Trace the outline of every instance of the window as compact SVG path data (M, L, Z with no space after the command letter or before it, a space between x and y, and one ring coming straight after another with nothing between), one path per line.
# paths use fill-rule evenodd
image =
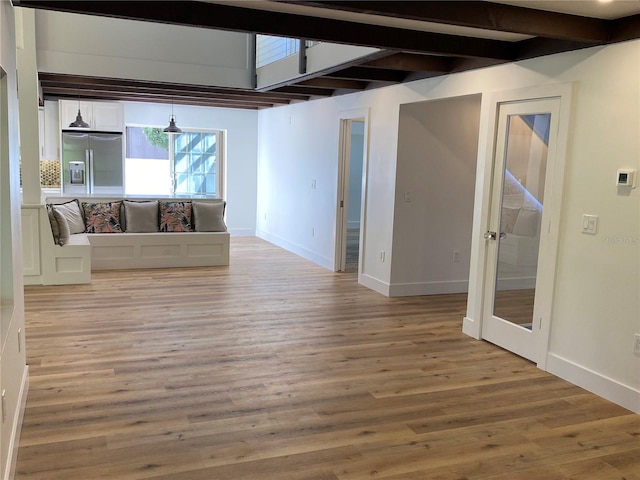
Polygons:
M178 195L220 197L219 175L217 170L221 132L183 131L183 133L174 136L170 139L173 146L174 157L173 170L174 193Z
M299 41L296 39L257 34L256 37L256 67L258 68L297 53L299 50Z
M161 128L140 126L126 126L125 193L132 195L163 195L222 198L222 156L224 151L222 147L224 132L215 130L184 129L180 135L166 135Z

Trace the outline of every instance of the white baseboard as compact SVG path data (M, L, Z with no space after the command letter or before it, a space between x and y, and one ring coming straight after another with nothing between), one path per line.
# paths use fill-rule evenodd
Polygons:
M24 286L25 285L42 285L43 283L42 275L27 275L23 277Z
M476 321L466 316L463 319L463 327L462 329L463 333L477 340L480 340L480 332Z
M254 229L246 228L229 228L228 230L230 235L233 236L256 236L256 232Z
M559 356L551 353L547 355L546 370L551 373L561 378L619 405L630 410L635 413L640 414L640 390L636 389L600 374Z
M389 288L389 297L411 296L430 295L458 293L466 293L468 290L468 280L462 280L460 281L424 282L402 283L392 283Z
M389 295L389 284L370 276L366 274L359 274L358 281L360 284L377 292L388 297Z
M17 406L17 410L11 432L9 448L8 447L9 457L6 467L5 465L4 479L9 480L13 480L15 475L19 445L19 441L24 417L29 386L29 366L26 364L23 373Z
M334 267L334 261L321 255L307 249L301 246L260 230L257 230L255 236L291 252L323 267L333 271Z

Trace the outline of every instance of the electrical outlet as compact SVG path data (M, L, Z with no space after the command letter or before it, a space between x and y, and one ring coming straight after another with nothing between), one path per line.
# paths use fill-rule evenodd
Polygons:
M380 252L380 262L384 262L385 260L385 251L383 250L381 251Z
M633 351L634 355L640 357L640 334L638 333L636 333L634 337L634 346Z
M460 251L458 250L453 250L452 255L452 262L454 262L456 263L460 261Z

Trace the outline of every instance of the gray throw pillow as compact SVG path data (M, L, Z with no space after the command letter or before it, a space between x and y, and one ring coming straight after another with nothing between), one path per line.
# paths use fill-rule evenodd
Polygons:
M60 230L58 222L55 216L51 205L47 205L46 208L50 225L52 232L54 244L60 245Z
M158 201L153 201L137 202L124 200L124 206L127 232L139 233L158 232L159 228L158 215Z
M201 202L193 201L193 214L195 226L195 230L199 232L226 232L227 228L224 219L225 202L217 202L213 203L209 202Z
M64 245L69 242L70 234L70 227L66 218L58 209L53 208L53 214L58 225L59 231L59 238L57 244L60 245Z
M52 204L53 212L57 212L63 216L67 222L69 228L70 234L85 233L85 226L84 219L77 199L63 204Z

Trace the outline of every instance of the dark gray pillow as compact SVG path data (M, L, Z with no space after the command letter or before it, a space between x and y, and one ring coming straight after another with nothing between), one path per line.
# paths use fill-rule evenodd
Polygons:
M134 233L145 233L158 232L159 228L158 213L158 201L153 201L137 202L124 200L124 204L126 224L126 231Z
M46 208L50 225L52 232L54 244L60 245L60 230L58 222L55 217L54 212L51 205L47 205Z
M58 225L59 231L58 245L64 245L69 242L70 234L70 227L66 218L60 210L53 208L53 214Z
M204 202L192 201L195 227L195 231L202 232L226 232L227 228L224 219L225 202Z
M70 234L83 233L85 232L85 227L84 218L80 208L78 200L74 200L61 204L52 204L53 211L59 213L66 219L70 233Z

